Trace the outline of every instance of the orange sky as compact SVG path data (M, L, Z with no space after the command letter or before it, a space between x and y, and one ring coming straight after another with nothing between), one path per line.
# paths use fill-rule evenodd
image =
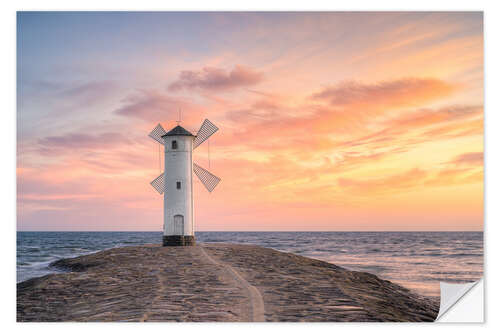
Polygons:
M221 129L210 140L211 172L223 179L213 193L207 193L198 179L195 184L196 230L483 230L483 36L482 13L174 13L70 14L66 13L20 14L18 22L18 230L162 230L162 199L148 183L161 173L158 164L158 144L146 136L159 121L167 129L174 126L181 108L183 127L194 132L207 117ZM195 162L208 169L206 142L195 151Z

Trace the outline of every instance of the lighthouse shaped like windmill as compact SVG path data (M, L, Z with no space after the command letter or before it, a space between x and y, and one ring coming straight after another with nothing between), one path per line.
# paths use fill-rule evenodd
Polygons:
M206 118L195 136L179 125L167 132L159 123L148 136L152 138L164 146L164 172L150 183L158 192L164 196L163 246L186 246L195 244L194 225L193 182L193 171L208 191L212 192L221 179L193 162L192 152L219 129Z

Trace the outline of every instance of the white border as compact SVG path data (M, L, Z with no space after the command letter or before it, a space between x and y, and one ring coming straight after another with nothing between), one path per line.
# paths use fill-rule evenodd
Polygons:
M2 295L1 310L3 328L7 331L27 330L41 332L58 332L118 329L122 332L135 332L138 328L156 331L160 331L180 329L184 331L197 330L205 331L232 332L236 329L241 332L282 329L293 332L297 332L312 328L319 331L345 330L364 331L368 328L374 332L399 331L411 332L426 330L452 329L456 332L470 332L482 328L491 328L498 325L498 315L493 314L498 311L493 304L498 293L498 283L488 283L488 281L498 281L498 266L488 254L499 253L499 242L493 238L500 234L498 226L500 222L498 199L500 185L499 178L500 162L499 152L500 136L500 106L498 100L500 85L499 78L500 54L499 50L500 14L496 1L447 1L423 0L407 2L397 1L367 1L351 0L342 2L320 1L289 1L275 2L260 0L244 2L214 0L210 1L185 1L171 2L142 0L138 1L124 0L113 2L106 2L93 0L79 1L47 0L43 1L29 1L3 2L0 13L2 50L0 54L2 103L1 114L2 161L1 165L3 178L1 194L2 210L2 263L4 267L1 276ZM185 324L180 325L164 324L70 324L15 324L15 234L16 230L15 191L15 155L16 57L16 14L16 10L218 10L328 10L343 11L360 10L395 11L402 10L485 11L485 98L485 170L486 174L485 193L485 272L487 288L485 325L441 324L361 324L357 323L347 324L336 323L310 324L261 324L257 326L250 324L243 325L233 324ZM495 309L490 313L489 308Z

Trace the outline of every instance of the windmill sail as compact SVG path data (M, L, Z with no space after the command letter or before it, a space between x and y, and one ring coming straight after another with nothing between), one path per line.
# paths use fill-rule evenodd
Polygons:
M212 192L213 190L221 180L220 178L214 175L207 170L201 167L195 163L193 163L193 169L195 173L200 180L204 185L209 192Z
M156 178L150 183L159 193L159 194L163 194L164 190L164 173L163 173Z
M162 136L166 134L166 132L162 126L160 125L162 124L158 124L151 132L149 135L152 138L161 144L164 144L164 139L163 141Z
M207 119L205 119L198 132L196 137L193 142L193 150L206 140L218 130L218 127L217 127L211 122Z

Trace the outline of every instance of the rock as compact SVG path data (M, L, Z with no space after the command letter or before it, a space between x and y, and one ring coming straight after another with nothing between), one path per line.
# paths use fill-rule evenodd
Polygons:
M352 271L321 261L257 246L226 244L199 244L191 247L166 247L151 245L116 248L84 256L56 261L50 265L62 272L20 282L17 286L17 321L25 321L241 321L434 321L440 307L436 301L413 293L407 289L371 274Z

